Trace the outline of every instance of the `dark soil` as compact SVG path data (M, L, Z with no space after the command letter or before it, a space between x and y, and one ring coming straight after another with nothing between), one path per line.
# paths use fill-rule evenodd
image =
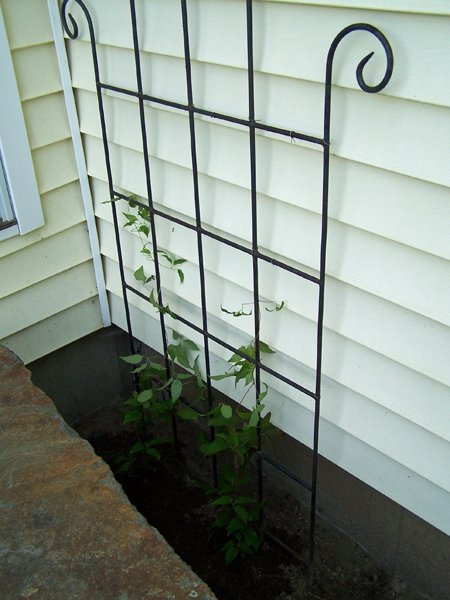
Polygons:
M106 433L101 413L95 419L91 418L77 427L81 435L89 440L97 453L109 464L132 503L152 526L156 527L174 549L211 588L220 600L411 600L416 597L399 582L394 582L356 545L331 527L319 521L316 531L316 554L313 568L308 568L308 521L306 509L295 499L267 481L265 487L265 528L267 532L261 550L251 558L239 559L226 567L221 549L225 541L222 533L211 527L214 515L204 490L204 483L211 480L211 464L197 453L195 441L198 431L184 423L180 443L181 454L176 455L172 444L168 444L161 460L135 466L129 473L118 473L115 461L122 451L130 447L135 440L130 432L118 429L115 420L115 433Z

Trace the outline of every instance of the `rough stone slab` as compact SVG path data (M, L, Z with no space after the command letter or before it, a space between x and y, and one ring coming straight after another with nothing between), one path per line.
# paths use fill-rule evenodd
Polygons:
M106 464L94 452L91 446L67 426L48 397L31 383L29 372L9 350L0 347L0 594L3 600L14 600L18 598L100 600L187 600L193 598L201 600L214 600L215 596L209 589L174 552L164 539L131 505Z

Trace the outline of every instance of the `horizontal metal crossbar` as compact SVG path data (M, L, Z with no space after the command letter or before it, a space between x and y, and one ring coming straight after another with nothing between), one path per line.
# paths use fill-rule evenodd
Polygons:
M133 203L149 211L149 214L155 215L168 220L181 226L200 233L205 236L220 242L224 244L249 255L255 256L264 261L318 285L320 284L319 278L267 255L258 250L254 250L220 235L210 231L201 226L198 226L183 220L170 214L155 208L154 205L150 210L148 205L133 199ZM114 195L118 198L129 201L129 197L119 192L113 191Z
M142 93L112 85L99 82L98 85L99 88L134 97L149 102L200 115L247 127L253 127L258 130L264 131L291 138L304 141L312 144L319 145L323 147L327 144L324 139L295 131L265 124L252 119L245 119L197 107L193 105L181 103Z
M312 493L312 485L302 478L296 475L280 463L271 457L261 451L257 453L263 460L282 472L288 477Z
M272 369L260 361L254 359L210 332L205 330L189 320L171 310L170 311L170 315L175 319L186 325L201 335L206 335L211 340L225 348L231 352L238 355L259 367L262 370L299 391L315 400L319 399L313 391L286 377L280 373ZM125 287L130 291L144 300L148 302L148 296L128 283L125 283Z

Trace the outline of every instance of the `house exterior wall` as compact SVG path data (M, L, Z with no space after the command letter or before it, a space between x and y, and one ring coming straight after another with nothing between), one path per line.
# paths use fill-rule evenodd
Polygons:
M14 350L26 364L102 327L102 321L98 306L97 292L81 195L47 6L46 0L0 0L14 66L46 224L27 235L19 235L0 241L0 342Z
M366 33L353 34L342 43L335 57L332 123L330 213L324 338L323 389L320 448L322 455L441 530L450 534L450 498L449 289L450 79L446 65L450 64L450 13L440 2L432 3L428 14L411 1L411 12L383 11L381 2L372 2L373 10L339 7L337 3L254 2L256 119L271 124L321 137L326 53L335 35L350 23L369 22L382 30L392 45L395 58L394 75L387 88L375 96L361 93L355 79L355 67L370 50L376 51L366 76L378 84L377 73L384 73L384 52ZM260 248L314 274L318 270L321 184L321 153L305 144L258 133L257 158ZM189 11L195 105L214 111L247 117L245 3L237 0L190 0ZM206 227L247 244L251 239L248 132L207 118L196 119L202 219ZM87 27L81 12L72 6L80 31L80 38L67 44L99 227L113 322L126 329L110 206L104 203L109 197ZM263 315L261 338L276 350L270 365L306 385L312 385L317 292L310 284L261 264L261 299L287 302L282 312ZM146 107L154 202L182 219L194 219L188 115L154 105ZM185 73L179 2L160 0L137 3L144 92L186 103ZM205 240L206 290L210 331L237 346L252 338L252 319L228 317L219 307L236 308L252 299L251 262L230 249ZM138 106L131 97L105 93L104 100L115 189L145 197L146 189ZM136 89L129 13L125 2L98 0L88 3L96 30L101 79L106 83ZM182 286L173 272L163 272L163 295L173 309L201 326L198 259L194 234L157 218L158 246L186 260ZM308 398L265 376L271 390L268 400L276 425L308 446L312 444L312 406ZM160 351L158 316L145 302L130 294L134 335ZM125 271L129 282L142 262L138 237L122 230ZM223 372L228 353L213 345L212 373ZM169 320L169 325L200 343L188 328ZM241 396L224 383L220 389L240 400Z

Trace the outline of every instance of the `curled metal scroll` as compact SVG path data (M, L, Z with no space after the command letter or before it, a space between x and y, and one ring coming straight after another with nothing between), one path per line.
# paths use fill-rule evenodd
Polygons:
M375 27L371 25L363 23L357 23L344 28L335 38L332 43L329 50L327 60L326 84L331 84L332 70L334 55L337 48L342 39L350 33L354 31L367 31L376 37L380 42L385 52L387 62L385 75L380 83L374 86L370 86L365 82L363 72L365 66L374 54L374 52L370 53L359 62L356 71L356 77L359 85L362 90L369 93L376 93L382 90L387 84L392 76L394 59L392 49L387 39L382 32Z
M379 40L386 55L386 70L383 78L378 85L371 85L367 84L364 78L364 68L375 53L371 52L360 61L356 69L356 77L359 87L364 91L368 93L376 93L384 89L390 80L393 72L394 61L392 49L387 39L383 33L375 27L369 24L363 23L357 23L346 27L335 37L329 49L326 66L325 93L325 125L324 140L327 145L329 142L329 134L331 99L331 92L333 61L337 47L343 38L354 31L367 31Z
M70 12L68 12L67 7L68 4L71 0L63 0L61 8L61 13L64 30L71 39L77 39L79 32L78 25ZM77 4L79 5L86 17L91 35L91 39L94 33L93 28L92 20L88 10L82 0L72 0ZM68 21L70 21L70 27L68 22Z
M356 23L346 27L336 36L331 45L328 52L326 67L324 117L323 185L322 192L322 230L320 260L320 281L319 302L317 351L316 386L316 395L320 398L321 382L322 341L324 294L325 281L326 251L328 219L330 161L330 128L332 73L333 63L336 50L343 38L354 31L366 31L379 40L386 56L386 70L384 76L378 85L368 85L364 78L364 68L375 52L368 53L359 63L356 69L356 77L359 87L367 93L376 93L385 88L392 76L394 61L392 49L387 39L382 32L372 25L363 23ZM314 432L314 448L318 449L319 411L318 405L315 412ZM317 458L315 458L313 469L314 490L317 471ZM314 523L315 516L311 513L311 522ZM315 490L313 494L315 504Z
M96 84L100 82L98 60L96 49L96 43L94 27L89 11L82 0L63 0L61 7L61 14L63 27L65 32L72 40L77 38L79 34L78 24L70 12L68 12L68 4L72 1L80 7L84 14L88 25L94 68Z

